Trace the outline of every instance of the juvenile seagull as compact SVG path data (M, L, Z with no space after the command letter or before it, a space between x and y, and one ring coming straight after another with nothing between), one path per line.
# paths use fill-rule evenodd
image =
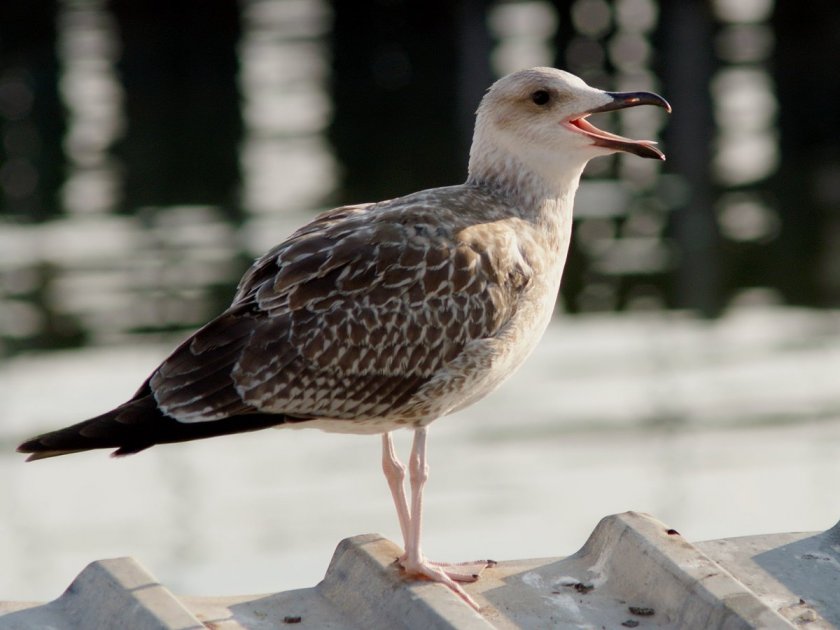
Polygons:
M590 159L622 150L652 159L665 159L652 141L635 141L596 128L586 118L591 114L647 104L671 110L664 98L648 92L614 93L594 89L572 74L551 68L532 68L500 78L487 92L478 109L466 183L428 190L384 202L341 207L323 213L255 262L241 280L231 306L181 344L151 375L129 401L95 418L33 438L18 447L33 460L99 448L115 448L114 456L133 454L152 446L272 427L304 426L337 432L382 435L382 466L395 504L405 544L399 563L407 574L441 582L477 608L457 582L475 579L456 566L430 563L420 549L423 488L427 479L426 434L429 423L483 398L516 370L535 347L551 318L570 241L573 201L583 168ZM411 501L404 491L405 468L394 453L390 432L401 427L415 431L409 464Z

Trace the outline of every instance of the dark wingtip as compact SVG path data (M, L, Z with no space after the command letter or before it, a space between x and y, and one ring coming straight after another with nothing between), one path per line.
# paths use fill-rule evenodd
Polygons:
M26 441L16 448L16 453L29 454L29 456L26 461L31 461L39 458L35 456L44 450L43 448L37 438Z
M23 449L27 445L22 445L16 450L21 453L27 453L28 455L25 461L30 462L80 452L80 450L45 450Z
M57 444L53 443L50 439L55 433L46 433L48 434L39 435L24 442L16 448L16 452L29 455L25 461L29 462L81 452L89 449L83 448L62 448Z

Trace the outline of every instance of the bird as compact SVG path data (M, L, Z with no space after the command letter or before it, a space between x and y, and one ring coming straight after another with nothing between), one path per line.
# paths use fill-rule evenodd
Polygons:
M476 579L475 571L428 560L421 548L423 493L428 478L427 431L431 422L467 406L495 390L532 352L552 317L571 237L574 197L584 167L590 159L621 151L661 161L666 158L653 141L630 139L596 128L588 116L645 104L671 109L665 98L650 92L609 92L592 87L570 72L539 66L511 73L491 84L478 106L465 183L429 189L384 201L344 206L323 212L255 261L239 282L230 307L184 340L151 374L130 400L99 416L30 439L17 447L30 461L95 449L112 449L115 457L136 453L152 446L270 428L311 427L333 432L381 436L382 467L397 513L405 551L396 561L406 576L442 583L478 611L479 607L459 583ZM407 468L396 455L391 433L399 428L414 431Z

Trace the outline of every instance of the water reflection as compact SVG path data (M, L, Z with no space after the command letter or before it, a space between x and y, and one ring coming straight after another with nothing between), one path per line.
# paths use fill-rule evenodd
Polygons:
M701 6L648 0L495 3L439 12L394 6L370 7L367 13L324 2L260 0L183 3L157 12L126 2L63 0L54 12L4 9L17 28L7 35L0 79L2 214L0 218L0 353L84 344L192 327L219 311L248 261L268 248L316 209L341 201L358 202L461 179L475 104L492 76L524 65L557 63L606 88L667 90L677 109L670 119L651 107L626 110L613 118L613 129L631 136L657 138L667 127L668 164L621 157L593 161L582 184L574 243L563 289L563 307L573 312L689 307L716 316L743 290L763 285L770 300L829 305L838 294L830 222L833 193L830 155L811 176L785 182L801 169L783 164L777 121L784 118L773 71L785 4L723 0ZM435 28L443 43L430 47L426 28ZM449 54L462 62L446 68L438 61ZM810 199L794 218L791 206ZM778 191L767 187L779 171Z
M191 22L194 13L170 12L166 21L126 3L62 2L56 15L58 63L56 81L68 123L61 142L39 138L36 155L43 158L45 144L64 148L65 179L60 188L27 173L35 169L20 162L28 146L25 132L44 128L44 118L34 106L49 97L42 85L21 79L10 69L0 85L6 133L4 222L0 231L0 273L1 281L0 354L14 354L20 350L119 342L137 335L194 327L225 307L238 277L253 258L281 238L312 209L319 207L335 186L334 162L322 136L330 114L325 94L327 8L323 3L254 1L243 4L241 34L238 7L230 2L215 3L209 16L204 6L201 25L190 35L171 39L179 45L156 48L145 43L174 37L180 23ZM64 218L32 223L44 214L9 201L29 195L32 187L43 195L55 191ZM228 33L228 42L220 41L219 33Z
M120 195L120 167L110 150L124 131L125 121L123 113L124 93L116 74L116 66L119 44L113 17L105 9L105 2L92 1L85 3L63 3L57 16L58 29L57 50L61 65L60 87L68 123L63 145L67 167L61 198L64 211L71 215L103 215L112 212Z

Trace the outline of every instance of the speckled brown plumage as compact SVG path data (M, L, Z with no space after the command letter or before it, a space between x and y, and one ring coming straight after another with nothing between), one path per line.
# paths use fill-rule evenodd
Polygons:
M468 344L494 336L510 319L533 271L519 252L513 261L509 249L517 225L498 215L499 200L478 189L452 188L438 189L379 204L337 209L323 214L259 260L241 282L231 309L200 332L162 364L149 381L163 412L184 422L215 420L235 413L270 412L305 418L382 421L381 431L387 429L387 422L404 423L427 418L430 407L414 397L442 367L460 355Z

